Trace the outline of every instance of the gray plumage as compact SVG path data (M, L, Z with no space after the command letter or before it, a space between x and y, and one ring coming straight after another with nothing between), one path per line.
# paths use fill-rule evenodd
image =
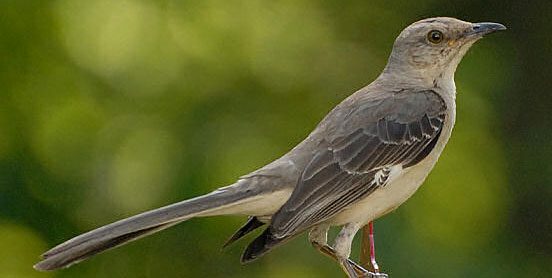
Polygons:
M328 115L319 128L313 135L313 140L317 141L320 150L313 155L302 173L295 189L290 198L271 220L271 233L278 238L283 238L303 231L331 217L350 204L362 198L377 188L384 185L389 175L389 168L396 165L408 166L415 164L429 154L440 134L445 118L446 105L440 96L432 91L411 92L400 91L361 100L354 103L354 107L339 107ZM342 109L348 113L341 113ZM327 129L333 129L330 133Z
M43 260L34 267L40 270L50 270L70 265L103 251L161 230L193 217L233 214L250 215L249 221L228 240L227 245L267 223L269 227L247 247L242 258L243 263L253 260L304 231L309 231L309 240L320 250L333 257L350 277L371 274L348 259L353 237L360 227L396 208L413 194L432 169L450 136L455 120L455 97L454 72L462 57L473 43L484 35L505 28L495 23L470 23L451 18L431 18L414 23L401 32L395 43L386 68L376 80L347 98L329 113L309 136L284 156L256 171L242 177L234 184L205 195L134 216L83 234L57 246L43 254ZM326 243L327 231L330 226L344 226L331 249Z

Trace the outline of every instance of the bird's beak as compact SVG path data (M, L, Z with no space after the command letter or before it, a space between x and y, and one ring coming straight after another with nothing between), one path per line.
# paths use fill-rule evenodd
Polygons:
M503 25L498 23L486 22L482 22L480 23L473 23L471 28L467 32L467 36L473 35L482 36L499 31L506 30L507 28Z

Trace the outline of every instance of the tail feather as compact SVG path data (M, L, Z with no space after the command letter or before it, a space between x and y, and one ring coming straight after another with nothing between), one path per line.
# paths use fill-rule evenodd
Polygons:
M275 237L270 231L270 228L267 228L264 232L252 241L246 248L241 258L241 262L244 264L248 263L257 259L275 247L285 242L292 237L280 238Z
M110 238L95 244L91 248L86 246L78 246L72 249L70 254L64 254L59 253L51 255L43 255L43 260L34 266L35 269L45 271L71 266L71 265L82 261L92 256L107 250L124 244L156 232L167 228L180 222L173 223L163 224L153 227L122 235L118 237Z
M193 217L239 213L241 204L254 195L248 190L241 190L240 185L235 185L225 187L211 193L133 216L96 229L69 240L53 248L42 255L43 260L35 265L34 269L46 271L70 266L96 254L162 230Z
M256 217L254 216L249 218L247 222L237 231L227 240L223 246L223 248L225 248L229 245L238 240L249 233L262 226L266 224L262 222Z

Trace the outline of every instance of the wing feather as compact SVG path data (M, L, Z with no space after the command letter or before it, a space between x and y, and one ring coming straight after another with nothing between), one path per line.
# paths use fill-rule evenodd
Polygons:
M320 149L315 153L303 172L294 191L289 199L273 217L269 230L272 238L283 240L331 218L348 206L364 198L379 187L384 186L388 179L391 167L399 165L405 168L416 164L432 151L444 125L446 106L442 98L433 91L419 91L417 92L404 92L389 94L382 98L368 99L358 104L347 113L341 113L342 117L327 117L328 123L323 122L320 126L327 127L326 132L319 132Z

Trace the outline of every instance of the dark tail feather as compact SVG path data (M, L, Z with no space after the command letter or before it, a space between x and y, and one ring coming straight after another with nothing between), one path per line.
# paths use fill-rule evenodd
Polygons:
M73 249L71 256L61 256L57 254L51 255L47 254L43 255L43 260L35 265L34 268L38 270L52 270L64 267L68 267L73 264L77 263L104 251L121 245L167 228L179 222L174 223L168 223L152 227L126 234L106 240L97 244L92 248L79 250Z
M241 258L241 261L243 264L248 263L260 257L269 251L274 247L281 243L286 239L279 239L273 236L268 227L266 230L248 245L243 254Z
M259 221L257 217L250 217L246 223L227 240L223 246L223 248L227 247L227 246L241 238L247 234L264 225L266 224L260 221Z
M53 248L42 255L43 260L35 265L34 269L47 271L69 266L96 254L162 230L193 217L239 213L243 206L252 195L249 191L240 190L239 183L235 185L226 187L208 194L140 214L96 229L69 240Z

